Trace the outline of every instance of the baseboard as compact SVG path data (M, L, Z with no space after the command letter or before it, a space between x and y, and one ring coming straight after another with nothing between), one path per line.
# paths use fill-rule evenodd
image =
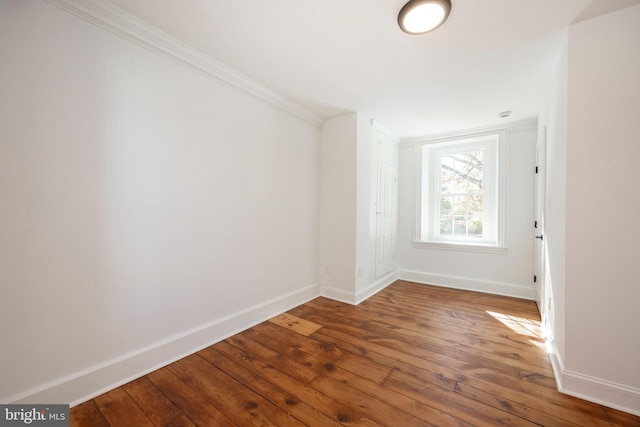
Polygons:
M562 374L564 371L564 366L562 360L559 358L555 344L553 340L546 340L545 343L546 350L551 364L558 391L562 390Z
M319 296L319 285L315 284L229 315L137 351L79 372L8 399L8 403L62 403L74 406L131 381L242 331Z
M542 313L542 297L539 286L535 285L533 287L533 298L537 305L539 311L541 315Z
M324 297L352 305L357 305L397 280L397 274L395 271L384 276L357 293L351 292L336 288L330 287L321 287L321 295Z
M355 305L359 304L375 294L388 286L397 280L398 276L397 272L393 271L377 280L366 288L356 293L355 298Z
M640 416L640 389L635 388L608 381L571 371L565 369L562 359L558 356L554 341L546 341L547 350L556 380L558 391L568 395L626 412L635 415Z
M351 292L345 291L341 289L331 287L323 286L320 291L322 296L331 299L352 305L356 305L356 297L355 293Z
M424 284L429 284L439 286L495 294L531 300L534 300L534 290L532 286L527 286L489 281L485 281L462 277L433 274L422 272L403 270L398 270L398 279L411 281Z
M564 369L561 376L559 391L566 394L596 403L639 416L640 416L640 389L604 380Z

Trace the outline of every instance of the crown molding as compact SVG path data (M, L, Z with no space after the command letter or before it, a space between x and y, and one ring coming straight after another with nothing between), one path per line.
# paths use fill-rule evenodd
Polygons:
M276 108L318 127L322 127L325 122L322 118L296 104L272 90L252 80L240 73L137 18L112 4L103 0L44 0L49 3L113 33L144 48L209 78L216 80L269 104Z

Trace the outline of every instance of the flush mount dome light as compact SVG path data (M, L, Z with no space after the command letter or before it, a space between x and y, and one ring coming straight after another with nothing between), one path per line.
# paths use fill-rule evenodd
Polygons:
M398 23L403 32L410 34L423 34L433 30L442 25L449 15L451 8L451 4L450 0L411 0L403 6L398 15Z

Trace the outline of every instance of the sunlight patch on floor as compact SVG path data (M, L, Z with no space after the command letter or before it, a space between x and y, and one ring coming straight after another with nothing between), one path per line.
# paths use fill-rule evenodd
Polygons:
M529 319L517 316L510 315L489 311L485 311L490 315L503 324L518 334L530 336L534 338L542 339L542 336L540 326L540 321L533 319Z

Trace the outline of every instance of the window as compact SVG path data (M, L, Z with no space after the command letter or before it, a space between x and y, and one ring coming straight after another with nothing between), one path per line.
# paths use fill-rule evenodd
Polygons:
M421 246L488 251L507 251L502 246L502 220L500 199L499 170L499 162L502 133L493 132L443 140L423 142L417 145L420 162L420 178L416 245Z

